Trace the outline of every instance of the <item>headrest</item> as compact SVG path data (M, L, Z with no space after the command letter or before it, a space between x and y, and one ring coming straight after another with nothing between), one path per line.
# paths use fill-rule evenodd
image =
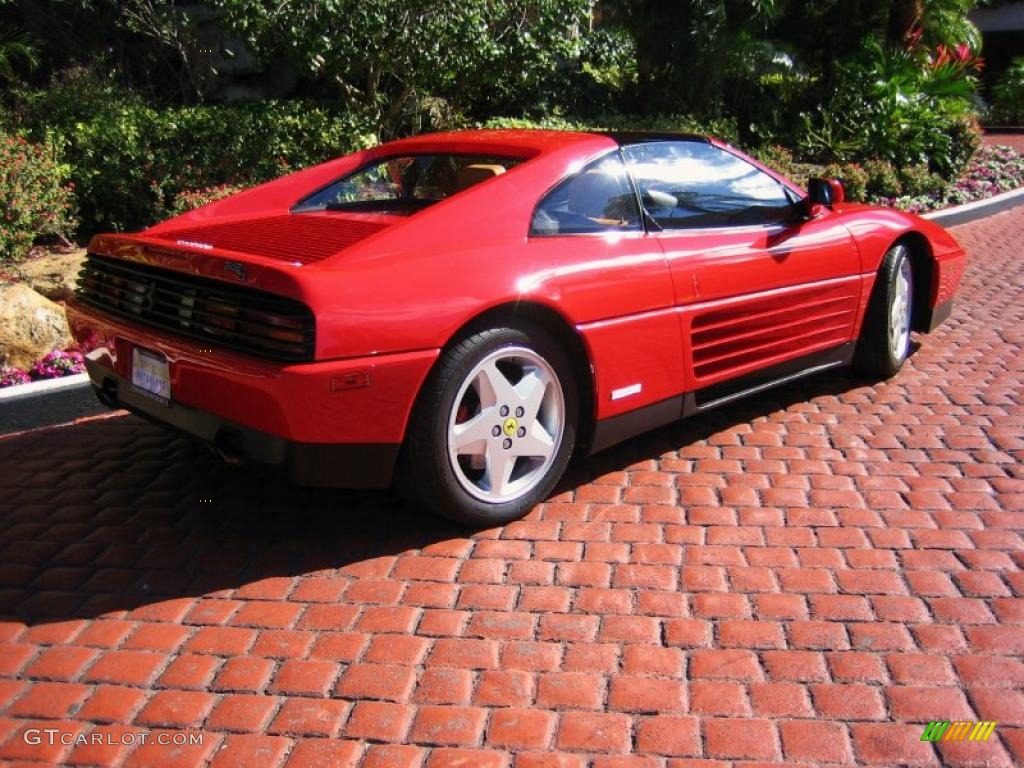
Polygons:
M459 169L457 176L456 185L457 191L461 191L485 180L505 173L506 169L504 166L497 164L470 164Z
M611 204L618 201L624 193L622 182L615 176L593 168L578 176L570 183L568 195L568 207L571 212L594 218L607 218L611 216L608 210Z

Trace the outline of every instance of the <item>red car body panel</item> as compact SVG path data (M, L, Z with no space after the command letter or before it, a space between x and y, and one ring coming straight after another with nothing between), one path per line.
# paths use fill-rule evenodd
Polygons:
M549 131L471 131L419 136L350 155L273 181L131 235L101 235L91 241L89 252L289 297L311 308L316 319L314 362L284 364L212 347L107 315L75 299L68 305L72 331L98 367L130 381L132 346L155 350L168 358L174 402L285 440L309 444L400 444L418 392L442 349L471 321L496 308L540 307L578 334L590 365L594 422L612 420L816 352L856 341L875 274L886 251L902 236L918 237L931 267L926 317L952 298L965 264L964 252L941 227L902 212L843 203L799 225L530 237L528 233L535 206L548 190L591 160L620 146L611 136ZM290 214L291 207L310 193L379 157L434 152L502 155L525 162L410 216L340 212ZM768 170L797 194L801 188Z

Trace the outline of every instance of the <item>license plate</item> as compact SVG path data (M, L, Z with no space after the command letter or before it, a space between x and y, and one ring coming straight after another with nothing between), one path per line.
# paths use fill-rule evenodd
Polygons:
M134 347L132 365L132 385L139 393L153 398L166 404L170 399L171 390L169 370L169 365L167 359L161 355L143 350Z

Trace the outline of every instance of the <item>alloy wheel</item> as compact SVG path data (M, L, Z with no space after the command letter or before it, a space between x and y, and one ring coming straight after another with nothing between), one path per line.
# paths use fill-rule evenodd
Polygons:
M907 356L909 349L911 318L912 284L912 274L910 262L904 253L899 265L890 306L889 338L890 350L894 360L901 361Z
M448 420L447 445L450 464L459 483L466 492L484 502L503 504L523 497L544 480L557 454L564 434L566 409L561 384L552 366L534 351L525 347L504 347L489 354L476 364L465 378L457 394Z

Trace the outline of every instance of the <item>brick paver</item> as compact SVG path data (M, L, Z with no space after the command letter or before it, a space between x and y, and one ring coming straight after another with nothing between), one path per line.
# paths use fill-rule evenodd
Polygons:
M985 133L984 140L985 145L1001 145L1011 147L1019 152L1024 153L1024 133L1018 132L1000 132L997 128Z
M0 440L0 760L142 765L447 766L746 766L755 763L1006 766L1024 763L1024 263L1020 256L1024 207L955 231L973 255L955 313L891 382L871 383L836 374L815 378L653 433L595 458L525 521L477 533L457 529L382 495L297 490L258 471L228 472L187 442L131 417L117 416ZM100 735L193 728L204 732L202 746L28 745L23 731L48 727ZM990 742L934 745L919 741L925 721L950 718L998 720Z

